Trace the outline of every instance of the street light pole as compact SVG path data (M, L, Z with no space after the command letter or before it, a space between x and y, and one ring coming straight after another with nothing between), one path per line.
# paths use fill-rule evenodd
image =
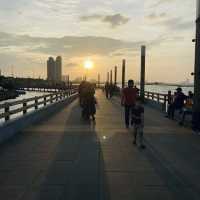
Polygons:
M126 65L126 61L124 58L122 61L122 89L124 89L125 85L125 71Z
M140 85L140 97L142 102L144 102L145 96L145 62L146 50L146 46L142 45L144 46L141 46L141 70Z
M199 126L200 120L200 0L197 0L197 11L196 28L195 51L195 58L194 75L194 98L193 115L193 128L198 130L199 128L200 130L200 124Z

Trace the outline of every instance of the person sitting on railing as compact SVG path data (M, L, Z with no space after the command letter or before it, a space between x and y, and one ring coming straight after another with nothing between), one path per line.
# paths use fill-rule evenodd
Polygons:
M182 117L180 122L178 123L181 125L183 125L185 120L186 115L192 115L193 100L193 96L194 96L192 92L193 91L189 91L188 93L188 97L186 99L185 105L184 105Z
M168 98L167 100L168 106L172 104L173 102L173 97L171 93L171 90L168 91L168 96L167 94Z
M169 90L167 96L167 103L166 100L166 95L165 98L165 103L164 106L165 104L164 110L167 111L168 111L169 107L173 102L173 96L171 92L171 90ZM168 117L168 114L165 116Z
M180 87L175 90L177 91L174 97L173 103L169 105L167 113L168 114L167 117L171 119L174 119L174 116L175 110L180 110L178 111L182 112L182 108L184 107L184 101L186 98L186 97L182 91L182 87L181 89Z

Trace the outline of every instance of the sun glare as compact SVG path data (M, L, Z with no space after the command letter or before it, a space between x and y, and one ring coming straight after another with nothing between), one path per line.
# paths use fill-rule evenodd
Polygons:
M84 68L87 69L92 69L94 65L94 63L90 60L86 60L84 63Z

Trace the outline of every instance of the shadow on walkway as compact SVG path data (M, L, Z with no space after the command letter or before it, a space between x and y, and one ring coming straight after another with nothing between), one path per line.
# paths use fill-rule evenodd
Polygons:
M107 179L104 173L104 164L102 151L98 136L95 130L95 123L91 121L85 121L80 118L80 108L76 105L71 110L67 120L65 123L65 130L60 136L55 147L55 149L48 167L44 170L40 171L39 177L33 186L27 191L23 197L24 200L30 199L39 200L71 199L76 200L82 199L93 200L109 199L109 191L107 183Z

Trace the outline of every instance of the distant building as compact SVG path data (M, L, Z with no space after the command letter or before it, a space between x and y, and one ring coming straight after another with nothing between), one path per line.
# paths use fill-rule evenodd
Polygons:
M55 82L61 82L62 80L62 60L61 56L58 56L55 61L53 57L49 57L49 58L47 62L47 80Z
M55 77L56 81L62 81L62 60L61 56L59 56L56 58L55 65Z
M55 62L53 57L49 57L48 61L47 62L47 80L51 81L55 81Z

